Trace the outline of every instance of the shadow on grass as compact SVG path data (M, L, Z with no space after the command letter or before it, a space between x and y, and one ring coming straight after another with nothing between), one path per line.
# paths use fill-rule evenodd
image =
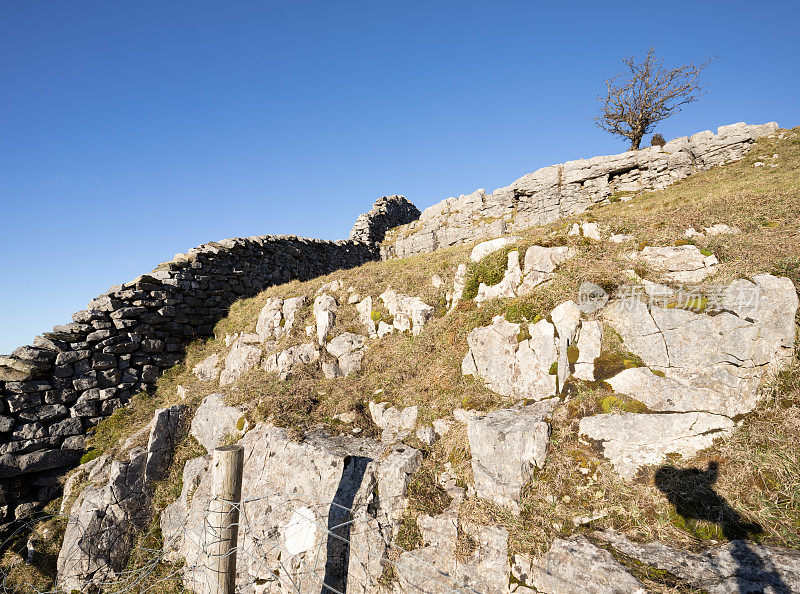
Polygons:
M738 593L762 592L767 590L761 588L772 587L767 591L779 594L790 594L791 590L768 560L762 559L756 550L747 543L764 532L762 526L757 523L748 521L712 488L718 477L719 468L717 462L710 462L706 470L696 468L682 469L670 466L664 466L658 469L655 476L655 484L660 491L664 493L679 515L685 520L698 520L708 522L718 526L725 539L730 541L729 550L732 557L738 566L736 573L737 589Z

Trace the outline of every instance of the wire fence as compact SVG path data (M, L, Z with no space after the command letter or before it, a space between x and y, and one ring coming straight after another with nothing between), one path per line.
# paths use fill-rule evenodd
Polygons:
M479 591L458 580L451 566L455 561L430 552L431 546L411 552L399 546L366 506L354 509L329 501L322 501L295 493L272 493L227 504L238 537L225 555L235 556L236 570L235 591L245 594L379 592L474 593ZM186 515L152 547L135 540L123 518L95 517L89 522L61 514L41 516L26 523L2 544L3 562L0 571L0 593L48 594L97 593L152 593L193 592L205 594L226 592L213 568L219 567L219 542L229 537L218 530L219 518L213 518L214 498L207 505L201 522ZM280 525L265 521L266 513L290 518Z

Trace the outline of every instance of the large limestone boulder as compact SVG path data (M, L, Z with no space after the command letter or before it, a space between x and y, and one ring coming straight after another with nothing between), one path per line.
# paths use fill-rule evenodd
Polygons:
M758 275L751 281L739 279L723 290L721 312L715 315L650 305L638 298L614 301L604 312L604 318L622 337L626 347L641 357L646 365L666 375L663 379L643 370L628 370L609 381L614 389L640 400L655 410L687 411L692 410L707 411L732 417L752 411L757 404L759 387L766 377L776 372L791 360L795 338L794 320L798 305L797 293L791 280L767 275Z
M469 350L462 363L462 374L467 375L475 375L484 380L488 388L499 394L521 398L540 400L556 394L556 376L550 374L550 368L557 359L557 349L554 326L545 319L528 325L529 339L519 341L521 325L508 322L501 316L496 316L490 326L476 328L469 333L467 339Z
M302 442L292 441L288 430L262 424L249 431L240 442L245 451L242 497L245 502L242 508L239 547L242 552L237 563L237 591L258 584L267 590L318 593L323 582L335 591L377 592L387 546L383 534L392 534L402 513L408 476L419 463L419 455L406 446L395 448L370 439L359 439L316 432L308 433ZM202 470L191 494L184 483L184 493L162 513L161 525L166 556L169 561L184 561L183 580L189 590L201 593L206 586L204 548L212 535L204 530L205 517L211 494L211 473Z
M602 414L580 419L579 434L600 443L605 457L610 460L614 468L623 478L633 479L640 469L648 465L656 465L664 462L669 454L678 454L686 459L711 446L716 439L731 437L735 424L729 417L702 412L692 412L668 414L642 414L622 412L618 414Z
M550 429L549 422L557 399L549 399L530 405L497 410L479 418L470 419L467 425L468 439L472 457L472 466L477 496L509 508L517 514L520 510L519 505L522 487L530 480L534 467L542 468L546 459Z
M224 394L215 393L208 396L203 400L195 413L190 426L190 434L209 452L213 451L222 441L227 436L238 434L237 424L244 414L243 410L237 407L225 405Z
M70 521L67 525L57 563L57 584L60 591L86 591L90 585L121 579L130 557L137 531L142 530L150 520L153 483L164 478L177 441L185 412L183 404L156 411L150 424L136 435L141 438L148 436L143 446L135 439L123 444L120 459L110 461L106 458L96 465L96 472L88 474L92 481L78 495L69 511Z

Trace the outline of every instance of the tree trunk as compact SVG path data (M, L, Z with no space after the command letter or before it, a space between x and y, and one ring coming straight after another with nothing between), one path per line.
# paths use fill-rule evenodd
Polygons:
M628 150L639 150L640 146L640 143L643 136L643 134L637 134L631 138L631 148Z

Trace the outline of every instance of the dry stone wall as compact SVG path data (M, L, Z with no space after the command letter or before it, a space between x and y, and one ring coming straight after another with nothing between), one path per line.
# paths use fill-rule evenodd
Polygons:
M409 221L416 209L402 197L380 198L371 212L359 218L357 239L342 241L326 241L287 236L265 236L229 239L198 246L130 282L112 288L72 315L72 322L57 327L7 356L0 357L0 530L16 520L27 519L58 492L61 474L80 459L86 444L86 431L128 401L134 393L152 388L162 372L181 360L186 343L210 335L233 301L256 294L267 287L294 279L305 280L340 269L350 268L378 258L378 247L368 238L382 236L387 228Z
M384 242L381 249L383 258L401 257L428 252L482 238L495 237L554 221L562 217L579 213L596 204L606 202L612 197L647 190L661 189L694 173L743 157L760 137L774 133L779 128L776 122L759 125L733 124L719 127L716 134L706 131L672 140L661 147L656 146L612 156L603 156L572 161L539 169L490 194L481 189L471 194L447 199L424 210L417 221L394 230Z

